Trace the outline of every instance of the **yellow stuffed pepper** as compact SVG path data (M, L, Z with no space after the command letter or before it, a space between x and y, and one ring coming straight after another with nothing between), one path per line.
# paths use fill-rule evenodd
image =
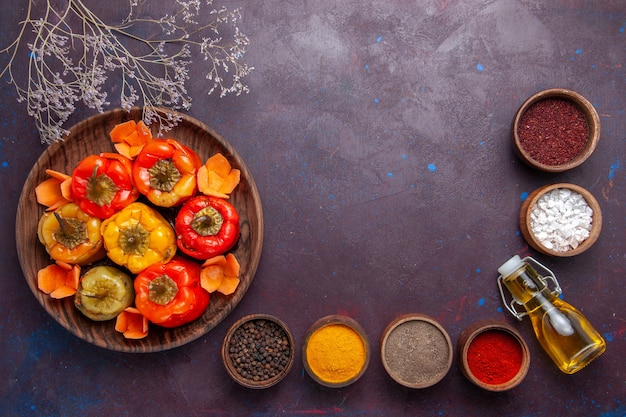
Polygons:
M117 264L125 267L135 275L149 266L158 262L168 262L175 255L177 247L174 230L166 219L154 209L140 202L134 202L102 222L101 230L108 257Z
M106 254L103 248L103 241L100 228L102 223L99 218L88 215L74 203L67 203L52 212L44 212L38 224L38 238L44 246L52 259L70 264L84 265L103 258Z

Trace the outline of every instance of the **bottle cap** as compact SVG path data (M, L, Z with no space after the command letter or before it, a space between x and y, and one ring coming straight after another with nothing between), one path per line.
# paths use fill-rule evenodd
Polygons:
M523 263L522 259L517 255L515 255L508 260L508 261L501 265L498 269L499 274L503 277L505 277L509 275L519 268Z

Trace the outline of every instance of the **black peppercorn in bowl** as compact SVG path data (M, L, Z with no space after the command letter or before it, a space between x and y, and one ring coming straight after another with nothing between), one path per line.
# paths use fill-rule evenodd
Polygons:
M524 163L530 166L545 172L563 172L579 166L591 156L598 144L601 130L599 116L593 105L580 94L570 90L561 88L554 88L541 91L528 98L518 110L514 119L512 131L516 153Z
M222 348L222 358L226 370L233 380L245 387L255 389L261 389L270 387L281 381L290 371L294 362L295 350L295 341L286 324L276 317L266 314L251 314L243 317L233 324L226 335Z

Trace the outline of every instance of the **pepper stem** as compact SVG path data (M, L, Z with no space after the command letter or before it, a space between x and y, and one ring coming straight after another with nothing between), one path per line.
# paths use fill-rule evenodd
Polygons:
M224 220L222 215L214 207L208 206L197 212L190 224L190 227L199 235L203 236L216 235L221 228Z
M120 247L125 254L143 256L149 247L150 236L150 232L145 229L139 222L138 224L130 225L126 227L120 228L120 233L118 241Z
M71 250L77 247L84 242L88 240L87 229L85 223L77 219L72 218L68 219L62 217L59 213L55 211L54 215L59 224L59 227L54 234L55 240Z
M119 189L113 180L108 175L104 174L98 175L98 170L99 166L95 165L93 169L92 174L87 181L86 192L86 198L101 207L111 203Z
M150 186L153 189L164 192L171 192L176 184L181 179L182 175L176 166L172 159L159 159L152 167L148 169Z
M148 299L153 302L162 306L164 306L173 301L178 292L178 287L175 281L166 274L164 274L150 281L148 288Z

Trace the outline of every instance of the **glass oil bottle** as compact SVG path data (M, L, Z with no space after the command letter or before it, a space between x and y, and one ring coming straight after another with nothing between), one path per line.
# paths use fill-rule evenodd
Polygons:
M518 320L527 315L529 316L538 341L560 370L567 374L573 374L601 355L606 349L606 343L602 337L581 312L558 297L562 293L558 281L551 271L530 257L522 259L516 254L499 268L498 286L505 306ZM512 300L507 304L504 287L511 293ZM551 291L547 284L547 280L551 280L556 287ZM536 269L544 270L548 274L542 277Z

